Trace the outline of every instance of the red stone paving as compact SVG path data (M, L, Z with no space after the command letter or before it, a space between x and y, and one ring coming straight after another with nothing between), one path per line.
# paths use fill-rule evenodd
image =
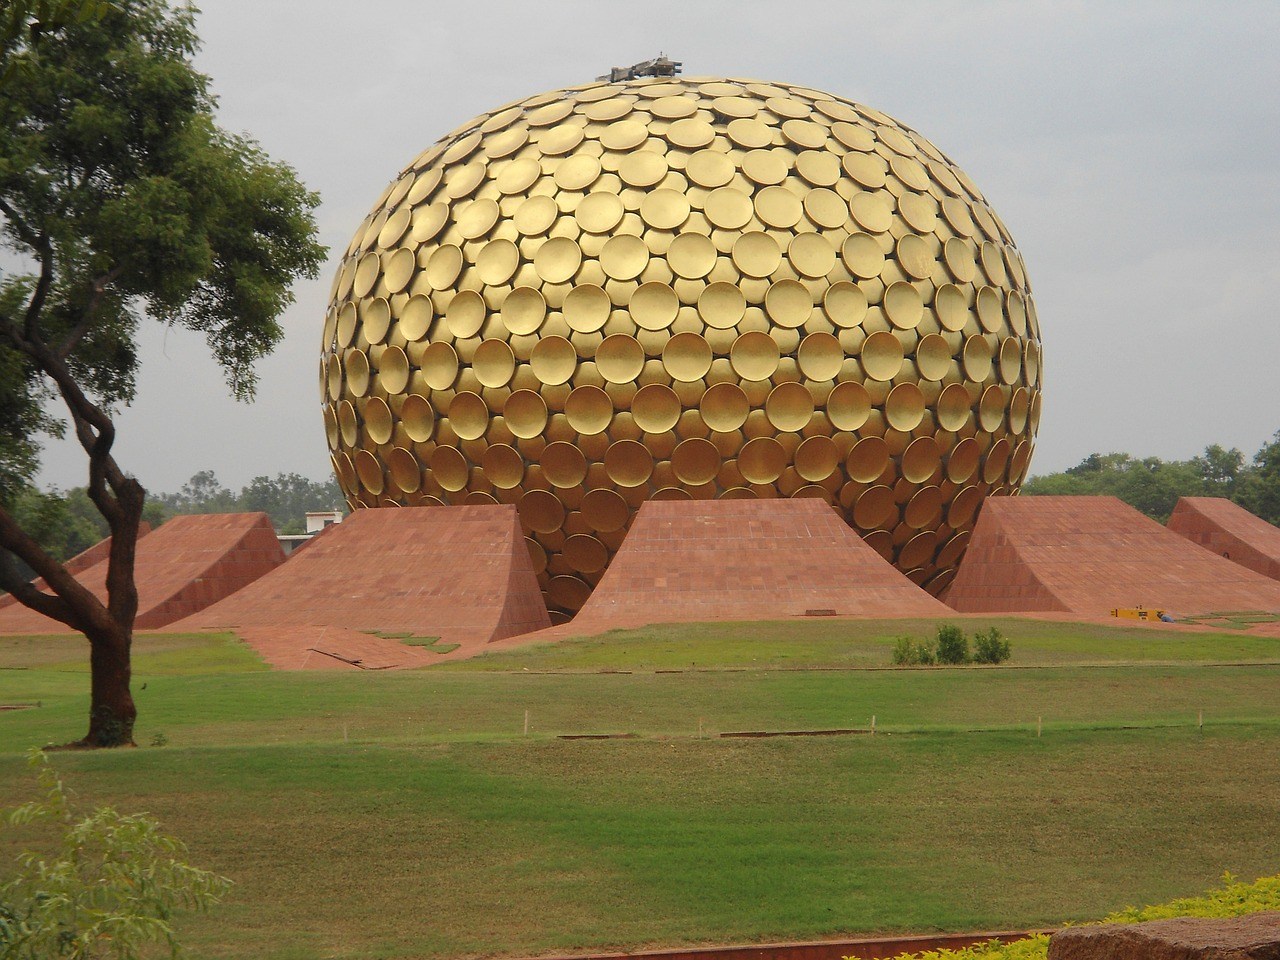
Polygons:
M1112 608L1161 608L1181 616L1217 611L1280 611L1280 584L1200 548L1113 497L1022 496L986 499L960 568L945 598L958 611L974 613L1058 611L1080 616L1107 616Z
M284 555L266 513L178 515L139 541L135 562L135 577L139 598L136 629L163 627L197 612L244 587L283 562ZM15 603L0 610L0 634L65 633L68 627ZM105 603L108 541L104 541L72 560L81 569L76 578Z
M295 669L312 665L308 656L320 628L328 628L325 650L382 666L413 666L441 659L431 651L367 635L366 631L436 637L475 652L487 642L548 627L549 619L513 505L361 509L327 530L271 574L237 594L173 626L175 630L233 629L275 665Z
M803 498L771 500L651 501L643 504L624 542L598 585L571 624L556 629L566 636L650 623L774 619L814 615L901 617L946 615L948 609L901 574L870 547L824 501Z
M1209 550L1255 572L1280 581L1280 529L1225 498L1183 497L1178 501L1167 524L1168 529Z

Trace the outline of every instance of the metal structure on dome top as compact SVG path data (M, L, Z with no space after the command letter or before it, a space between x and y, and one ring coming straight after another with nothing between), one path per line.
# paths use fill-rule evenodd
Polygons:
M948 587L984 497L1016 493L1027 471L1040 414L1041 340L1023 260L1007 230L970 179L918 132L873 109L814 89L736 79L647 77L546 92L479 117L430 147L390 183L352 239L336 274L324 326L320 376L327 436L339 482L353 507L504 502L516 504L548 604L561 618L581 608L644 501L664 498L817 497L832 503L869 544L935 595Z
M660 53L658 58L634 64L629 67L613 67L609 74L596 77L597 81L615 82L638 79L644 77L673 77L680 74L683 66L682 62L669 60L664 54Z

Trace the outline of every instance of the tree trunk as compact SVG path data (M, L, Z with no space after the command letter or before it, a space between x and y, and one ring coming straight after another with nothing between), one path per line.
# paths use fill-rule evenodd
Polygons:
M112 628L106 631L94 630L87 633L91 647L91 698L89 731L85 737L71 746L90 748L125 746L134 746L133 733L137 710L130 690L131 670L130 653L132 633L113 623Z

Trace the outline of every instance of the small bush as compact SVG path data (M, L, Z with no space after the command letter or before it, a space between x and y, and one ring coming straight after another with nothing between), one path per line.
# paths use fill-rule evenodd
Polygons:
M948 624L938 626L936 638L936 658L939 664L958 665L970 662L969 644L968 639L962 630L954 625Z
M993 627L985 632L975 632L974 637L974 647L973 662L984 664L997 664L1007 661L1011 655L1011 646L1009 642L1000 632L997 628Z
M896 639L893 654L893 664L900 666L912 666L933 665L936 661L933 649L926 643L917 643L909 637L901 636Z

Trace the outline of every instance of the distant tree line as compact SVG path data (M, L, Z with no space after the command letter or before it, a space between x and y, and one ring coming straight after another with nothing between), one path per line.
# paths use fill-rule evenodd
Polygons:
M1092 454L1077 465L1062 472L1033 477L1022 486L1023 495L1112 495L1162 523L1167 520L1179 498L1185 496L1220 497L1232 500L1247 510L1275 525L1280 525L1280 431L1248 460L1239 449L1211 445L1200 455L1184 461L1164 461L1154 457L1138 459L1124 453Z
M213 471L200 471L175 493L148 494L142 518L154 528L178 514L265 512L280 534L304 533L306 512L347 509L336 480L313 481L295 473L280 473L274 477L258 476L236 493L221 484ZM30 486L15 494L11 502L16 519L58 560L66 560L108 536L106 524L83 488L43 491Z

